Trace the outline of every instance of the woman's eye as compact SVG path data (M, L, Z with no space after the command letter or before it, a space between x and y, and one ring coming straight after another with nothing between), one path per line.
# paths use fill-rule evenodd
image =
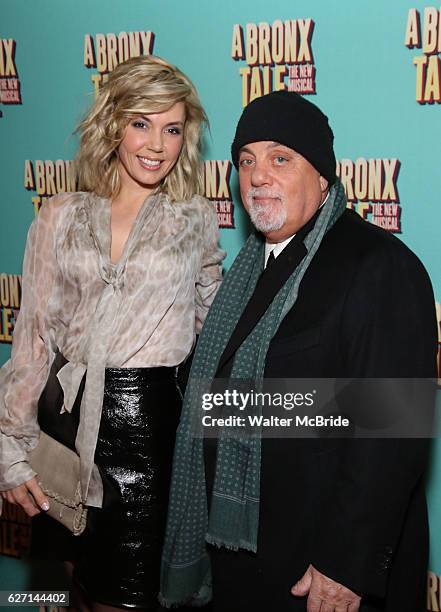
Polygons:
M146 128L147 126L146 122L141 120L134 120L131 125L136 128Z
M181 129L178 127L171 127L167 129L167 132L174 135L180 135L181 133Z

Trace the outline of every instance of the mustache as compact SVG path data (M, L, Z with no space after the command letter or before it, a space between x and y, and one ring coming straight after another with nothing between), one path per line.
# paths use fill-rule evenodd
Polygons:
M274 190L266 188L250 188L247 193L247 198L248 200L256 198L277 198L283 201L283 194Z

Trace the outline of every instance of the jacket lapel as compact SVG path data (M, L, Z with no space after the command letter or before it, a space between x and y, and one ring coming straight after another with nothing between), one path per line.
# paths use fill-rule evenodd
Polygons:
M273 263L270 268L264 269L257 283L256 288L238 322L220 359L217 372L217 377L243 342L269 307L278 292L307 253L306 248L303 243L304 233L296 235Z
M253 294L239 320L219 361L216 377L221 378L229 378L232 366L232 357L263 315L280 289L308 252L303 242L306 236L313 228L321 210L320 207L313 216L298 232L276 259L270 268L264 269L257 283Z

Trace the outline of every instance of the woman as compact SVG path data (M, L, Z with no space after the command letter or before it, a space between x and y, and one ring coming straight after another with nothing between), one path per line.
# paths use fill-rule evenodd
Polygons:
M1 371L3 393L0 425L3 445L0 467L0 487L4 500L21 505L31 517L46 509L48 503L27 460L27 452L38 443L37 404L44 387L43 418L58 422L66 415L78 421L75 445L82 462L81 485L91 509L86 532L80 537L74 577L94 603L93 609L155 608L174 436L182 401L175 373L189 354L221 280L222 251L218 247L217 220L212 206L201 196L200 129L206 118L192 82L176 68L154 56L134 58L118 66L103 86L94 105L79 129L81 140L77 162L81 192L56 196L45 204L30 229L24 263L22 304L14 335L12 358ZM54 411L50 396L59 379L65 402Z

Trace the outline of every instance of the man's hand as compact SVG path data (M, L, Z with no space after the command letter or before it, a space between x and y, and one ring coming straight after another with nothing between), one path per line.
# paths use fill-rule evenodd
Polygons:
M361 597L357 595L341 584L336 582L322 574L311 565L304 575L291 589L292 594L296 596L304 596L308 595L307 606L307 612L358 612L360 604Z
M34 477L23 484L19 486L9 490L1 492L2 498L12 504L15 504L21 506L28 516L32 517L40 513L41 510L47 511L49 507L48 499L44 494L37 481L37 477Z

